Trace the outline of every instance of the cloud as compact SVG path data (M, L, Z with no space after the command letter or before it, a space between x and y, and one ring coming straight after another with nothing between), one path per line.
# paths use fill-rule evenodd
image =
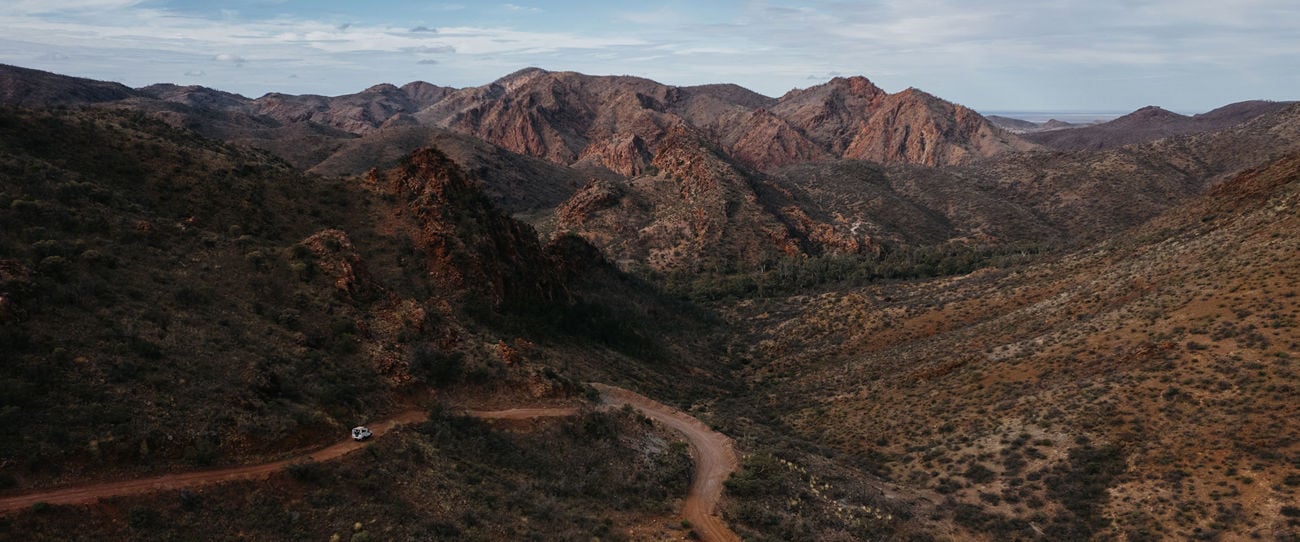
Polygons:
M440 63L436 60L432 59L422 59L417 62L417 64L422 65L436 65Z
M689 17L671 8L658 8L660 9L649 11L638 11L621 13L615 16L616 19L630 23L640 25L659 25L678 24L689 20Z
M237 66L243 65L246 61L246 59L238 55L226 53L221 53L212 58L214 61L233 64Z
M415 46L402 48L403 52L426 54L446 54L455 53L456 51L455 47L448 45L429 45L425 46Z
M206 75L206 72L202 70L192 70L184 72L184 75L190 77L201 77Z
M285 73L309 73L294 88L315 93L355 90L358 81L399 79L417 63L436 60L445 84L480 84L527 65L595 73L633 73L675 84L733 82L773 94L837 73L866 75L885 88L921 87L937 95L975 105L1067 97L1097 101L1127 93L1142 106L1170 95L1209 102L1208 93L1237 89L1238 98L1294 99L1300 80L1293 69L1300 54L1300 5L1293 0L1114 0L1026 3L1021 0L873 0L869 2L751 0L723 6L710 2L671 3L664 7L631 2L592 6L563 26L535 14L551 4L520 0L483 9L455 0L422 4L413 12L336 5L331 12L302 10L286 2L272 18L251 18L256 6L277 0L242 0L239 15L184 10L160 0L6 0L0 14L0 62L44 64L46 69L143 85L163 80L192 65L215 70L207 83L246 93L288 91ZM1128 85L1110 94L1080 91L1103 79ZM215 63L243 69L218 71L204 63Z
M141 0L10 0L4 9L11 14L20 15L51 14L77 12L92 12L106 10L116 10L135 6L143 2Z
M843 76L843 73L838 71L830 71L823 75L811 74L804 79L812 81L824 81L838 77Z
M509 11L515 12L532 13L539 13L544 11L543 9L530 6L523 6L511 3L501 5L503 8Z

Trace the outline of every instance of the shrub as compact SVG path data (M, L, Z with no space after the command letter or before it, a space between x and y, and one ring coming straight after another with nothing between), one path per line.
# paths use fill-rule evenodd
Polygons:
M128 524L135 529L142 529L151 527L158 523L160 516L156 510L145 506L137 506L130 509L127 514Z
M64 256L48 256L41 259L38 266L40 272L56 278L65 278L70 267L70 263Z
M319 463L312 461L304 461L290 464L286 469L290 476L299 482L308 483L316 483L320 481L324 478L326 473Z
M973 483L984 484L990 482L995 478L996 474L991 470L979 463L974 463L962 475Z
M420 377L432 384L441 386L458 382L463 377L464 367L464 355L459 352L443 352L431 346L423 345L413 349L410 365L412 374Z

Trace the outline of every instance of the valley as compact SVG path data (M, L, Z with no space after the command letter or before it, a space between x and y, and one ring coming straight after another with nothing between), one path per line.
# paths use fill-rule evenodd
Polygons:
M915 88L889 94L864 77L843 77L773 98L733 85L673 86L642 78L524 69L477 88L382 84L344 96L268 94L255 99L203 87L160 84L139 88L0 65L0 420L16 434L0 448L1 531L34 540L224 538L250 539L971 540L1294 540L1300 530L1300 367L1300 240L1300 104L1246 101L1190 117L1151 107L1102 123L1045 129L990 118ZM403 424L370 444L330 445L354 425L387 418ZM134 482L141 488L57 498L61 489Z

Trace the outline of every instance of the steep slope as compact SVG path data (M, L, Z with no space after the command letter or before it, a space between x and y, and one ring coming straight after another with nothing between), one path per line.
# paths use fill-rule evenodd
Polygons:
M889 164L955 165L1013 150L1026 150L1033 146L994 126L974 111L942 100L913 88L896 94L888 94L863 77L835 78L822 86L790 92L771 108L773 114L785 120L833 156ZM762 170L768 164L758 164Z
M496 305L527 307L566 303L568 299L557 275L557 269L544 255L535 230L497 211L465 173L444 154L432 147L416 151L398 167L382 175L372 172L365 182L402 199L412 229L408 233L420 251L428 255L427 268L431 287L443 292L476 292L486 296Z
M15 66L0 64L0 104L34 107L65 105L82 105L109 102L137 96L137 92L121 84L66 76Z
M909 89L902 92L888 96L877 111L868 120L865 127L850 141L844 153L845 158L864 159L887 164L907 163L932 166L961 164L1015 150L1026 150L1033 147L1015 136L998 129L973 110L944 101L916 89Z
M1299 297L1300 246L1291 234L1300 224L1300 154L1293 153L1236 177L1125 236L1043 264L936 281L887 285L778 300L742 302L733 308L733 321L751 328L754 394L803 437L847 453L903 487L942 494L939 512L972 537L1077 539L1113 536L1133 538L1284 537L1295 530L1292 503L1300 476L1293 463L1300 453L1294 358L1300 354Z
M0 285L7 309L1 339L7 360L3 368L3 420L23 436L0 447L10 480L38 485L62 479L93 479L113 472L159 470L178 465L236 461L300 447L345 428L349 422L390 411L401 375L361 352L377 341L360 330L380 291L370 277L389 275L390 262L359 260L350 238L361 238L380 246L394 241L373 238L354 220L371 205L339 183L306 179L268 154L222 144L174 129L138 113L102 110L43 112L7 109L0 113L1 265L5 270Z
M593 181L556 209L555 230L581 235L626 268L646 268L657 272L699 270L723 271L754 265L781 254L797 254L803 250L789 228L759 202L748 175L719 155L699 133L679 128L663 139L651 163L657 174L637 177L627 181Z
M615 171L630 171L637 166L637 157L599 152L604 148L618 148L626 136L638 136L653 150L668 128L682 120L673 110L690 110L695 100L681 89L634 77L596 77L567 72L553 73L531 67L507 76L487 86L459 91L417 115L422 122L445 127L480 138L518 153L540 157L567 166L580 158L593 159ZM701 92L706 101L728 106L717 98L727 93Z
M481 401L511 397L562 400L580 392L568 375L660 387L676 363L698 363L694 337L665 344L654 335L662 326L708 335L700 314L666 305L651 288L621 275L574 238L545 248L531 229L495 210L471 177L435 150L421 151L392 171L374 172L371 183L303 175L267 153L215 142L132 111L101 109L41 111L6 108L0 110L0 344L7 357L0 371L0 419L21 436L0 444L0 492L262 459L336 440L349 427L428 397L431 390Z
M483 184L482 188L496 207L512 214L551 209L566 199L592 178L613 177L617 175L601 167L565 167L540 159L517 154L475 138L447 130L408 125L404 126L384 126L361 137L344 140L324 159L311 168L310 172L330 176L347 176L363 174L374 168L389 169L416 150L425 147L436 147L450 157L464 170Z
M790 93L775 101L728 86L672 87L633 77L594 77L566 72L554 73L532 68L510 75L488 86L460 91L416 116L423 122L473 135L515 151L565 164L598 155L604 165L621 173L637 167L624 153L609 154L600 150L637 136L651 155L671 126L683 122L699 130L745 164L759 170L831 156L866 159L886 163L953 164L1031 146L989 124L975 112L912 89L891 96L861 77L836 79L824 85Z

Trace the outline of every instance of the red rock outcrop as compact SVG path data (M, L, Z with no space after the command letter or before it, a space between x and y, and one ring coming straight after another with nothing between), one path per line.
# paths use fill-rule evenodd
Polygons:
M544 255L536 233L532 228L497 211L463 170L438 150L428 147L411 155L403 165L373 180L385 190L402 198L417 230L415 240L429 256L429 277L440 291L452 295L474 292L487 296L496 305L525 305L565 301L567 295L556 276L555 269Z
M765 109L758 109L745 124L738 129L739 135L738 139L730 145L730 155L745 164L759 170L772 169L795 163L831 158L829 153L788 123Z
M909 89L899 93L889 95L879 102L878 107L860 127L844 151L843 157L872 161L884 164L918 164L930 166L955 165L1013 150L1027 150L1033 146L995 127L977 113L965 107L947 102L915 89Z
M607 168L622 175L630 177L640 175L646 172L646 167L650 164L651 156L644 139L639 134L618 134L602 141L594 142L583 150L580 156L580 160L593 160Z
M889 95L866 78L860 77L836 78L822 85L792 91L781 97L777 104L770 108L773 114L783 119L810 139L820 145L829 153L836 156L842 155L849 143L861 129L862 125Z
M325 275L331 277L337 290L342 293L353 294L369 286L370 276L360 255L345 232L335 229L328 229L317 233L302 241L301 245L310 250L315 258L315 263Z
M581 226L599 211L618 205L621 195L621 191L612 181L604 180L592 180L589 184L580 190L556 208L556 218L560 227L567 228Z

